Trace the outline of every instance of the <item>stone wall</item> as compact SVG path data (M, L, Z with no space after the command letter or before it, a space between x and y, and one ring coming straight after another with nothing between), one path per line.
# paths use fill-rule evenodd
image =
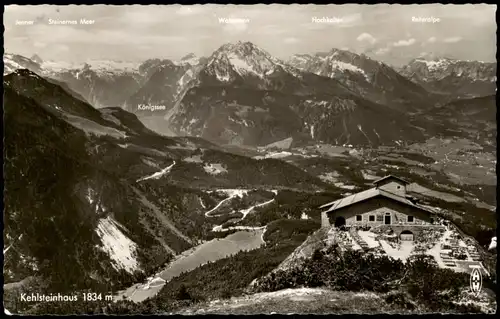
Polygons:
M410 231L415 235L413 236L418 237L420 235L423 230L434 230L445 229L445 227L440 225L433 225L428 224L424 225L382 225L376 226L376 229L383 232L390 230L391 230L399 237L402 231Z

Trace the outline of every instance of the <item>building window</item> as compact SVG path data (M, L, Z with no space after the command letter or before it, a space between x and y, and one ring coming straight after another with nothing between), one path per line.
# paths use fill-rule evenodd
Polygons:
M374 215L370 215L369 217L369 221L371 222L375 221L375 216Z
M408 217L407 220L409 222L414 222L414 217L412 216L406 216Z
M356 215L356 221L362 221L362 215Z

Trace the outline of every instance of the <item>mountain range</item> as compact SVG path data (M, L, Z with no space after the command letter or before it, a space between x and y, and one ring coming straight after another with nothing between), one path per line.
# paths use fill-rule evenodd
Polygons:
M495 94L496 64L446 59L431 61L416 59L403 68L397 69L363 55L337 49L322 53L293 55L288 61L282 61L250 42L226 43L208 57L200 59L190 53L177 62L165 59L153 59L134 64L122 62L96 61L77 67L65 66L52 62L45 62L35 54L34 60L17 55L5 54L4 74L20 68L26 68L45 77L64 83L71 90L95 107L120 107L136 114L148 127L162 134L198 136L219 144L247 146L261 146L291 138L297 143L323 142L341 145L394 145L396 140L420 141L441 131L438 124L422 120L421 115L436 105L450 103L459 98L471 98ZM143 107L149 105L160 105L161 109L153 111Z
M497 68L496 63L490 63L479 61L465 61L447 58L435 58L431 60L419 59L415 59L400 69L401 74L424 87L429 91L441 94L451 95L451 98L470 98L494 94L496 90L496 76Z
M223 144L248 145L265 145L290 137L300 141L314 139L343 144L361 142L379 144L380 138L388 140L384 130L375 122L363 121L365 117L375 116L377 106L390 116L396 117L395 112L383 105L378 105L358 95L336 79L321 76L295 68L273 57L265 51L248 42L223 45L209 58L207 64L200 68L196 76L190 83L167 119L175 130L183 134L198 136ZM376 136L378 127L381 137ZM328 132L329 125L334 128Z
M314 55L302 54L292 56L288 63L302 70L323 76L337 79L348 86L352 90L363 97L378 103L390 105L397 109L408 111L412 109L412 102L414 108L418 108L420 103L425 100L429 101L434 97L421 86L412 82L400 74L393 68L381 62L372 59L365 55L359 55L348 51L335 49L328 52L318 53Z

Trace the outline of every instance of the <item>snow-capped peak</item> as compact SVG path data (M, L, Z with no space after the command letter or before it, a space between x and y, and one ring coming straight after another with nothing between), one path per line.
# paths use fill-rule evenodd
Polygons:
M42 66L45 69L50 70L54 72L58 72L67 70L83 68L83 64L79 63L60 61L46 60L48 61L43 61Z
M190 53L188 54L181 59L181 61L184 61L196 58L196 55L194 53Z
M417 64L421 64L427 67L429 71L433 71L441 69L456 64L468 64L473 65L471 64L484 65L493 64L495 63L481 61L469 60L461 60L452 58L444 57L431 57L427 56L425 57L420 57L412 60L408 65Z
M4 75L11 73L19 69L28 69L34 72L41 72L41 65L36 62L30 59L20 55L16 54L8 53L4 53L3 61L4 63Z
M189 65L194 66L199 64L200 62L200 58L195 55L194 53L189 53L191 54L188 54L182 58L181 58L180 62L175 62L176 65Z
M220 81L228 81L232 72L234 72L241 76L247 76L249 75L264 78L279 70L283 70L299 77L298 71L284 64L283 62L269 54L269 53L250 42L245 42L239 41L236 43L228 43L223 45L211 56L207 65L209 73L215 74Z
M31 60L39 64L42 64L43 63L43 59L42 59L36 54L34 54L31 58Z
M294 54L289 60L294 63L306 63L310 62L313 57L309 54Z
M115 73L126 72L137 72L140 64L139 62L130 61L110 60L88 60L84 62L75 62L57 61L49 60L43 62L42 66L46 69L51 71L58 72L66 70L92 70L96 72L111 72Z
M411 61L408 65L404 66L401 70L402 73L408 76L417 77L423 81L436 80L442 79L448 76L460 77L463 81L466 78L473 81L477 81L496 82L496 63L490 63L479 61L474 61L460 60L444 57L430 59L428 58L421 57Z
M351 52L334 48L328 52L317 53L313 55L305 54L299 54L293 55L289 61L290 64L304 70L307 70L318 75L325 76L332 78L337 78L344 75L342 73L349 72L362 75L369 82L369 78L365 71L365 70L356 65L355 60L364 60L369 58L364 56L360 56Z
M102 71L107 71L114 72L118 71L127 72L133 72L137 71L140 64L139 62L130 61L112 60L89 60L85 63L91 70Z
M447 58L435 58L431 60L430 60L423 58L418 58L414 60L410 63L420 63L425 64L425 65L430 72L435 71L444 68L448 67L451 64L458 62L459 61Z

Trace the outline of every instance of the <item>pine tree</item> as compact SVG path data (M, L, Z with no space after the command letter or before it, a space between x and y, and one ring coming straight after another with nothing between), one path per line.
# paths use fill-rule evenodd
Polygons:
M177 294L177 299L180 300L191 300L191 297L185 285L183 284L182 284Z

